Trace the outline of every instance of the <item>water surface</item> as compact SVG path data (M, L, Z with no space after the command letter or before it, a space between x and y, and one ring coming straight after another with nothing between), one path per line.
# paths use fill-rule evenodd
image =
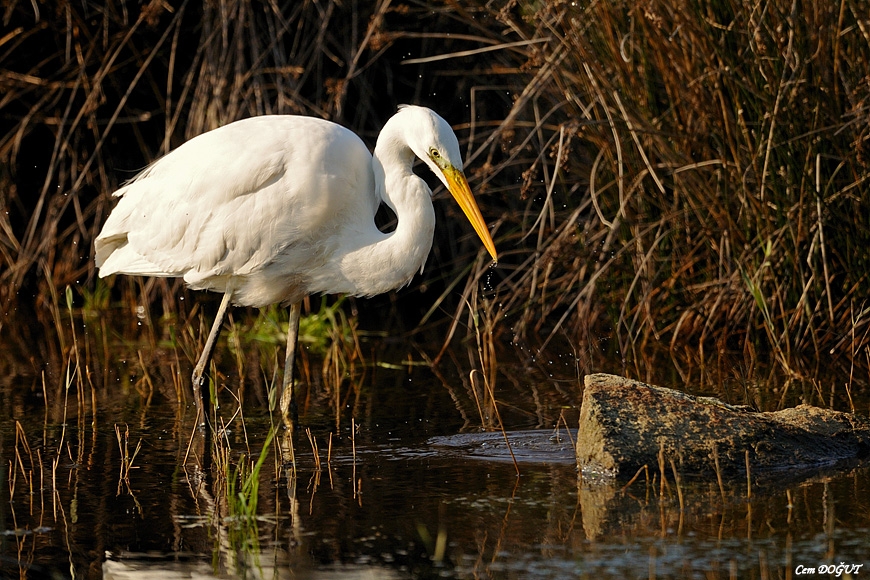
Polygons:
M303 425L290 439L267 409L266 364L242 373L230 349L221 358L218 430L206 437L194 429L191 405L177 402L188 368L181 349L156 342L135 345L99 370L100 339L80 345L79 378L74 357L49 360L20 353L3 359L0 488L0 572L6 578L793 578L799 570L836 564L863 565L854 578L870 573L870 472L858 463L838 470L757 474L720 484L683 475L651 469L632 482L578 478L571 439L580 403L578 362L518 362L501 352L495 388L498 410L487 401L484 385L472 374L477 348L453 352L433 371L417 355L367 341L366 358L344 366L338 387L321 378L304 390ZM771 386L733 374L730 380L706 382L730 403L764 400L775 408L787 397L828 399L829 387L821 381ZM499 415L510 432L510 452L500 431L480 429L498 424ZM673 388L681 375L675 366L658 382ZM304 365L319 371L322 360L313 355ZM258 477L247 477L263 453ZM244 480L258 482L258 488L244 490ZM273 425L277 436L266 443Z

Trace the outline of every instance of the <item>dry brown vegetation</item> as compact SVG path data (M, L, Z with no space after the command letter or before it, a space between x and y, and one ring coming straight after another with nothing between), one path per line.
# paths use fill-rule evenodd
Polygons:
M0 200L0 301L4 312L30 307L50 318L51 297L69 283L97 296L90 246L111 205L109 192L151 160L198 133L245 116L268 113L302 113L332 118L358 131L369 143L397 104L408 101L431 106L454 123L466 150L471 181L503 257L499 270L487 271L483 257L466 273L476 242L459 220L442 220L426 285L447 294L461 274L469 297L481 279L514 333L538 346L563 333L579 350L597 348L597 336L612 336L622 353L653 343L737 350L768 349L785 370L796 369L796 361L835 354L863 360L868 342L868 172L866 167L870 86L870 23L866 1L712 0L597 2L377 2L372 9L353 2L154 1L143 4L6 2L0 46ZM174 310L178 285L118 280L114 291Z

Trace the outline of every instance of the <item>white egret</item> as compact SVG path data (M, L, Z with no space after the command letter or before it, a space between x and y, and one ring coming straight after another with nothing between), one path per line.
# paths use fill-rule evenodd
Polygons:
M333 292L368 297L404 286L423 267L433 241L435 218L429 186L412 171L415 156L424 161L456 199L494 261L497 257L494 244L466 180L458 140L447 122L428 108L405 105L387 121L378 138L373 155L352 131L331 122L304 116L262 116L241 120L195 137L149 166L112 195L120 198L94 243L100 278L113 274L181 277L190 288L224 293L219 310L192 376L198 421L203 421L202 380L229 304L259 307L279 303L291 305L280 412L288 422L293 389L292 377L301 301L310 294ZM374 217L382 201L398 216L395 230L385 234L376 227Z

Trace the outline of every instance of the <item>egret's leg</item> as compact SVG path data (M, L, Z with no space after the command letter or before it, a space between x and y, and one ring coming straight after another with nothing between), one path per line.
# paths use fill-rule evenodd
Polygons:
M289 311L289 323L288 327L284 377L280 402L280 408L285 424L292 428L297 419L297 406L294 394L294 386L293 375L294 369L295 351L297 344L299 323L301 312L301 302L296 302L291 305Z
M209 363L215 347L216 341L220 333L225 315L232 297L232 291L228 291L224 293L220 306L201 355L194 369L192 376L193 395L197 410L197 422L201 425L205 424L205 412L203 400L203 378L207 367Z

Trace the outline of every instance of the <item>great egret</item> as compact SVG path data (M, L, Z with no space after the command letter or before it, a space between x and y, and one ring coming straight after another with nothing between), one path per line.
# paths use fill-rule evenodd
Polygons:
M279 302L291 305L281 406L282 415L288 423L293 390L292 377L301 301L314 293L339 293L368 297L404 286L423 267L432 245L435 221L430 188L412 170L415 155L425 162L454 196L494 261L498 254L466 179L458 141L447 122L428 108L404 105L382 128L373 155L353 132L332 122L304 116L262 116L241 120L195 137L149 166L112 195L120 198L94 243L100 278L113 274L182 277L190 288L224 293L219 310L192 376L199 423L205 419L202 397L203 378L229 305L262 307ZM380 232L373 219L381 201L387 204L399 219L394 232Z

